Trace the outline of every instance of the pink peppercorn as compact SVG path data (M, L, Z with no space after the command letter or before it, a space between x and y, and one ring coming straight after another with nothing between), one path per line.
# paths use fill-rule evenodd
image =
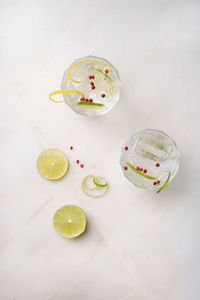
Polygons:
M128 167L126 166L124 166L124 170L128 170Z

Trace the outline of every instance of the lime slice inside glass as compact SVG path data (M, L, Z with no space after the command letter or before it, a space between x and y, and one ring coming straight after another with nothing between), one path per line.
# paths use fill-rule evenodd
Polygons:
M84 107L104 107L104 104L99 103L95 103L83 102L78 102L77 105Z
M97 89L103 92L105 92L106 95L109 96L112 94L114 88L113 83L113 79L111 78L100 69L97 69L93 67L92 66L89 70L89 74L91 74L95 76L94 83Z
M59 150L55 149L50 149L43 151L39 156L37 160L37 168L40 175L49 180L57 180L61 178L66 174L68 167L68 162L67 158L63 152Z
M78 207L74 205L65 205L57 210L53 218L53 224L56 231L61 235L66 238L73 238L77 237L84 232L84 231L86 227L86 218L84 212Z

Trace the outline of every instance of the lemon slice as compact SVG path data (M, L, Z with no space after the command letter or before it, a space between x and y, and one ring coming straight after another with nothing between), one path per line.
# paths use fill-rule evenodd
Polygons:
M86 219L85 215L82 210L78 207L74 205L65 205L57 210L53 218L53 224L56 231L61 235L67 238L74 238L78 236L83 233L86 227Z
M92 66L89 70L89 73L95 76L94 82L97 89L101 91L106 93L107 96L110 96L112 93L114 88L113 83L113 79L111 78L100 69L97 69L93 67Z
M49 180L57 180L61 178L65 175L68 168L68 162L67 158L64 153L59 150L55 149L50 149L43 151L39 156L37 160L37 168L40 175Z

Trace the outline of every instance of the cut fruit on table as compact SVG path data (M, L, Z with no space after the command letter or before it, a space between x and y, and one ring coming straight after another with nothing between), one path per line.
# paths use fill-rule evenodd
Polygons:
M84 213L78 206L72 205L65 205L57 210L53 218L53 224L56 231L61 235L66 238L73 238L77 237L82 234L85 230L86 226L86 217Z
M67 158L63 152L59 150L55 149L50 149L43 151L39 156L37 160L37 169L41 176L49 180L57 180L61 178L66 174L68 167L68 162Z

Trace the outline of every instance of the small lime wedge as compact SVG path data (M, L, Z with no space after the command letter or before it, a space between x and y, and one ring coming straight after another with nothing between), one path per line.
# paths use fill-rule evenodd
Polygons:
M59 150L55 149L50 149L43 151L39 156L37 160L37 168L40 175L49 180L57 180L61 178L66 174L68 167L68 162L67 158L63 152Z
M73 238L77 237L84 232L84 231L86 227L86 219L85 215L82 210L78 207L74 205L65 205L57 210L53 218L53 224L56 231L61 235L67 238Z
M98 103L83 102L79 102L76 104L83 107L87 106L88 107L104 107L104 104Z

